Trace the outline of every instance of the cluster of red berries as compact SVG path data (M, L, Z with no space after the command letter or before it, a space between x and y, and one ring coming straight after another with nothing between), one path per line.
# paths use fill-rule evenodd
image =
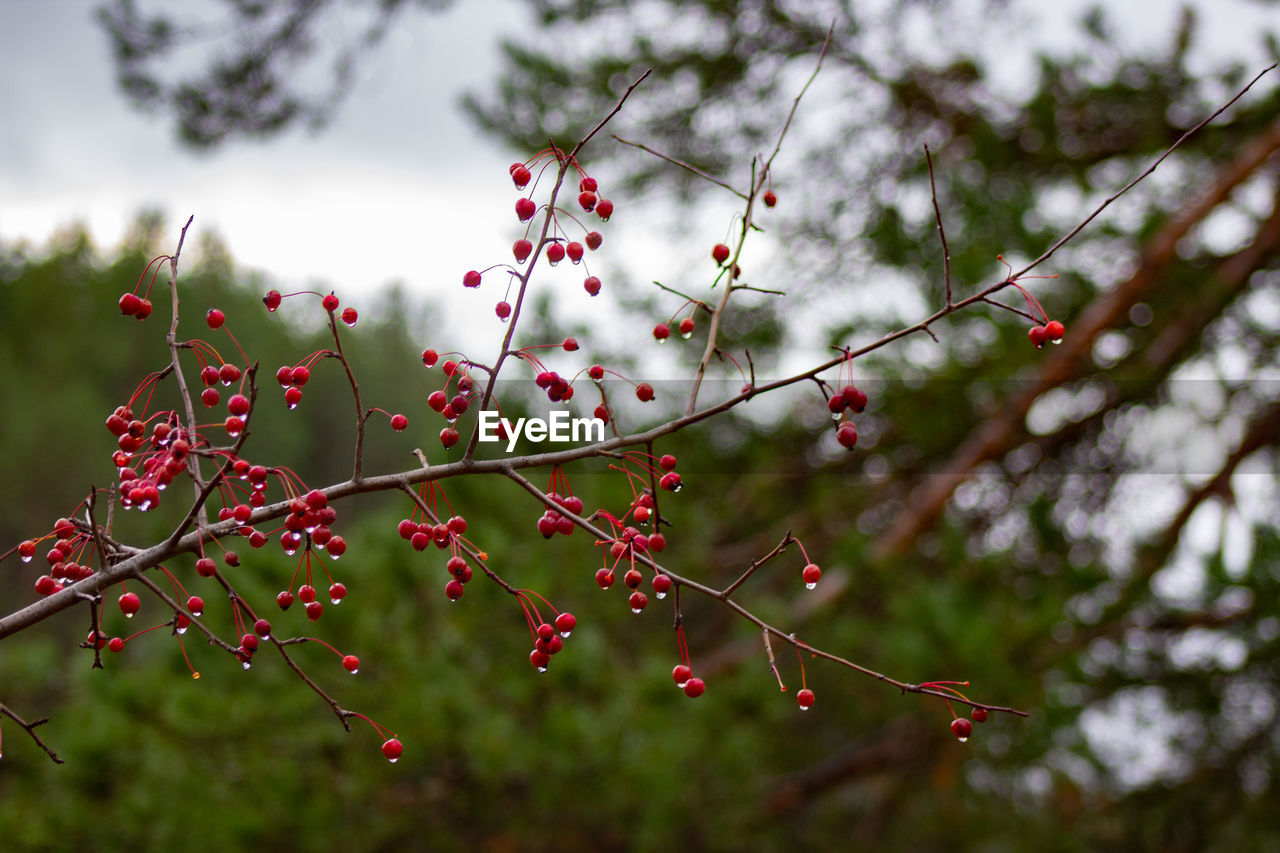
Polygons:
M951 728L952 732L961 743L966 742L973 732L973 724L967 719L960 717L956 717L951 724ZM985 708L974 707L971 712L972 721L979 723L985 722L988 718L988 712Z
M153 306L150 300L144 297L139 297L133 292L122 294L118 303L123 316L132 316L141 321L146 319L152 311Z
M460 515L454 515L444 522L432 523L428 521L417 522L410 518L405 518L398 523L397 534L408 542L415 551L422 551L434 543L439 550L449 550L452 554L445 567L451 576L445 588L446 596L453 602L462 596L465 584L471 580L473 571L460 551L462 537L468 526L465 518Z
M566 611L558 614L553 623L542 622L534 629L535 637L534 647L530 654L530 662L540 673L545 673L548 669L551 657L563 649L563 640L567 639L576 625L576 619L573 614Z
M1042 325L1037 324L1030 329L1028 334L1030 342L1038 349L1042 348L1046 342L1059 343L1065 335L1064 325L1059 321L1051 320Z
M848 412L859 413L864 411L868 400L867 395L851 384L844 386L840 393L832 395L827 401L829 411L838 424L836 436L839 444L849 450L854 448L858 437L855 425L848 416Z
M67 585L89 577L96 572L91 566L79 562L91 540L88 534L79 533L69 519L61 518L54 524L53 536L58 538L45 556L50 568L49 573L39 577L35 583L35 591L43 597L60 591ZM38 546L37 540L24 540L18 547L19 556L24 563L31 562Z
M441 367L446 377L446 386L428 395L427 401L430 408L440 414L446 423L439 435L441 443L446 450L458 443L460 435L454 425L460 416L466 413L470 405L470 397L474 389L474 380L456 360L446 360ZM434 366L438 359L438 355L435 350L427 349L422 354L423 365L429 368ZM457 391L451 398L448 391L456 376Z
M693 676L691 667L687 664L683 663L675 666L672 673L673 680L678 688L683 690L688 697L697 698L705 692L705 683L701 678Z
M573 533L574 524L571 519L552 509L547 509L538 520L537 529L544 538L549 539L558 533L567 536ZM547 498L570 513L581 516L584 506L583 501L575 495L562 496L555 491L545 493Z
M603 244L603 235L598 231L584 228L584 235L581 241L568 239L559 233L559 217L552 210L553 231L546 244L545 255L550 265L554 266L567 257L575 266L583 261L585 250L596 251ZM615 210L613 202L599 196L597 181L580 170L578 203L583 212L595 214L602 221L607 221ZM536 216L539 207L532 197L521 196L515 203L515 212L519 222L528 222ZM523 190L533 177L527 163L513 163L508 170L517 190ZM527 233L513 244L512 252L517 264L524 264L533 253L534 246ZM594 296L600 292L601 286L600 278L589 274L584 280L583 287L589 295ZM469 287L478 287L482 280L482 272L472 269L463 276L463 285ZM511 313L510 305L504 301L495 306L495 314L504 321ZM548 151L540 152L530 163L535 164L546 156L558 156L557 152Z

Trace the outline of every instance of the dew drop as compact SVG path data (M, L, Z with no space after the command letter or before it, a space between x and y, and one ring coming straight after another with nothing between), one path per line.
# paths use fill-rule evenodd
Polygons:
M182 626L184 627L179 627L175 629L176 633L179 635L184 635L188 630L188 626Z
M838 422L842 419L843 415L842 413L832 413L831 416L833 421Z
M400 759L397 757L395 758L389 758L388 761L393 764L397 762Z
M667 339L665 338L660 338L656 340L657 344L661 345L665 343Z
M536 668L539 673L545 673L548 671L548 667L544 666L541 666Z
M1054 346L1060 345L1063 341L1062 339L1058 339L1056 340L1052 340L1050 341Z
M140 512L147 512L151 506L151 500L144 500L136 505Z
M681 491L683 487L683 483L678 483L671 489L672 493Z
M292 556L297 553L298 548L297 546L285 545L284 550L287 556Z
M340 604L342 600L341 598L332 598L331 596L331 604L335 606Z
M656 592L655 597L660 600L665 598L667 594L666 592Z
M963 743L967 742L968 738L966 737L959 737L957 738L958 742Z
M806 583L805 585L806 589L811 590L815 588L816 588L816 582L812 582L810 583Z
M677 682L676 685L678 689L684 689L684 688L687 683L687 681L685 682Z
M687 333L682 332L680 336L684 340L688 340L693 336L691 331Z
M242 669L248 671L251 667L251 663L247 660L242 661Z
M570 636L571 632L572 631L561 631L563 632L559 632L561 637L566 639Z
M200 677L200 673L198 672L192 672L192 678L197 681Z
M642 612L642 608L636 608L632 607L631 612L634 614L639 614Z
M357 669L348 670L352 676L357 674L359 670L356 668ZM334 603L336 604L337 602L335 599Z
M340 557L340 555L332 552L330 550L329 555L331 559L332 560L337 561Z
M133 618L135 614L133 613L126 613L124 614L127 619L131 619Z
M810 706L799 706L801 711L806 711L810 710Z
M29 555L25 555L20 558L23 563L29 563L32 561L33 557Z
M287 407L289 410L293 410L297 407L298 403L287 403Z

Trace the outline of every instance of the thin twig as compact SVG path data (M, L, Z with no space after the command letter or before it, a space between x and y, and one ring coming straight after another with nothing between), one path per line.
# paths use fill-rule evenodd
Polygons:
M727 190L745 201L749 199L748 195L738 190L726 182L713 176L694 166L679 159L653 149L643 144L622 138L614 134L613 138L622 144L636 148L665 161L677 166L722 188Z
M950 255L937 196L933 165L929 148L927 143L924 148L927 160L931 191L932 201L943 252L944 262L945 294L945 304L950 305L952 301L952 290L950 266Z

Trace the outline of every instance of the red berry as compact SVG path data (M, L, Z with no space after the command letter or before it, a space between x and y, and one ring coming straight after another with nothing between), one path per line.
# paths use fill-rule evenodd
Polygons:
M584 192L596 192L598 185L595 179L588 176L582 176L580 180L579 189Z
M305 611L308 618L312 621L316 621L322 616L323 607L320 601L312 601L306 604Z
M654 552L660 552L664 550L666 542L664 534L659 533L655 533L649 536L649 549Z
M339 307L339 301L335 294L331 291L331 293L323 297L322 302L322 306L326 311L331 313Z
M402 431L408 427L408 418L402 414L396 414L391 417L390 424L394 431Z
M133 293L125 293L120 298L118 303L123 316L131 316L136 315L141 304L141 299Z
M712 254L713 260L719 265L724 265L729 259L731 252L730 248L726 244L718 243L713 247Z
M820 567L815 564L810 563L803 568L802 577L807 588L812 589L816 584L820 578L822 573Z
M203 600L198 596L190 596L186 603L187 609L192 615L197 617L202 615L204 604Z
M614 205L610 200L601 198L597 202L595 206L595 212L602 221L607 221L611 216L614 211Z
M579 346L577 340L571 337L566 337L562 343L563 349L567 352L572 352L578 350Z
M564 259L566 252L564 244L557 242L553 242L547 248L546 253L546 257L549 263L554 266Z
M212 577L216 572L216 564L212 558L202 557L196 561L196 569L198 574L203 577Z
M438 353L433 349L427 349L423 351L421 358L424 365L429 368L434 366L438 359Z
M670 327L665 323L658 323L653 330L653 337L660 343L665 341L670 336Z
M680 474L673 471L665 474L659 479L659 487L665 490L674 492L679 491L682 487L682 479Z
M656 574L653 578L651 583L656 596L660 599L664 597L670 589L672 585L670 577L664 574ZM652 542L650 538L650 546Z
M126 592L119 597L118 602L120 609L126 617L131 617L139 611L140 607L140 598L134 593L130 592Z
M383 755L392 763L398 761L402 754L402 743L397 739L393 738L385 741L381 748Z
M277 370L276 377L278 383L283 387L288 388L292 383L292 368L286 365L281 367Z
M988 712L986 709L976 707L971 710L971 716L974 721L980 723L985 722L988 718Z
M220 400L220 392L215 388L210 387L203 390L201 396L201 400L204 405L211 408L217 405Z
M341 313L341 318L344 323L350 327L352 327L358 322L358 312L353 307L348 307Z
M146 298L142 298L134 315L138 321L145 320L152 310L152 304L150 300Z
M531 174L527 168L521 164L513 164L510 171L513 182L517 189L523 189L528 183L531 178Z
M119 653L124 648L124 640L119 637L110 638L108 645L109 650L114 653Z
M614 581L614 575L612 571L605 568L600 568L596 574L596 581L598 585L602 590L606 590L610 588Z
M46 596L50 595L61 590L63 586L50 575L42 575L35 583L35 590L39 595Z
M274 289L269 291L263 298L264 304L269 312L274 312L279 306L282 298L280 293Z
M287 408L291 410L297 407L301 400L303 392L301 388L294 386L286 389L284 398L286 403Z
M848 407L856 413L860 413L864 411L868 401L867 395L853 385L845 385L840 394Z
M1048 335L1045 327L1039 325L1035 325L1029 330L1028 337L1033 346L1038 349L1042 348L1048 337Z
M456 578L450 580L445 587L446 596L452 601L458 600L462 595L464 591L464 585Z
M557 617L555 621L555 627L562 637L567 638L576 626L576 619L572 613L566 612L562 612Z
M1055 320L1047 323L1044 328L1047 339L1054 342L1061 341L1065 333L1065 328L1061 322Z
M481 273L475 270L471 270L464 274L463 281L464 286L472 288L478 287L480 285L482 280Z
M846 448L851 450L856 444L858 439L856 428L851 422L845 422L838 428L836 437L839 444Z
M773 208L777 202L777 195L771 190L767 190L761 199L766 207Z
M358 672L360 662L357 656L351 655L347 655L343 657L342 662L343 667L349 672L354 675Z
M673 470L677 464L677 459L674 455L666 454L659 459L659 464L664 470L669 471Z
M239 367L231 363L223 363L218 372L219 378L223 385L227 386L239 380L241 376L241 371Z
M310 371L308 367L300 365L292 368L290 375L290 381L293 386L301 388L309 381L310 375Z
M265 619L259 619L255 622L254 627L255 632L261 639L269 639L271 630L271 626L269 621Z
M548 667L550 659L550 655L545 651L535 648L530 654L530 663L540 672L545 672Z
M448 398L444 391L438 390L428 395L427 402L430 408L438 412L443 412L448 403Z
M330 585L329 592L331 603L336 605L346 596L347 590L344 584L337 582Z
M232 415L242 416L248 413L250 406L250 402L248 398L240 394L236 394L231 397L228 402L228 410Z
M590 296L594 296L598 294L601 288L601 283L599 278L594 276L589 276L584 281L584 288Z
M523 238L516 241L513 247L513 255L518 263L523 263L531 253L533 248L532 243L528 240Z
M527 221L535 215L536 211L536 204L529 198L523 197L516 201L515 210L519 221Z
M565 249L566 254L570 261L575 264L580 262L584 253L584 249L581 243L574 241L566 244Z
M692 333L695 327L695 320L691 317L687 317L682 319L679 325L681 336L687 339Z
M595 209L597 202L597 197L594 192L584 191L579 194L578 200L580 205L585 212L590 212Z
M212 307L206 314L206 321L210 329L216 330L224 324L225 320L225 314L220 310Z
M673 667L672 677L677 687L683 689L692 676L691 668L684 664L680 664Z
M636 614L640 613L647 605L648 601L647 597L643 592L635 591L630 595L629 602L632 612Z
M305 604L310 603L316 600L316 592L313 586L309 584L307 584L300 587L298 591L298 598Z
M249 634L247 633L242 636L241 644L241 648L250 653L256 651L259 645L259 638L254 634Z
M603 238L600 232L594 231L586 233L584 240L587 248L593 251L599 248L602 243Z
M650 402L654 397L654 390L650 384L646 383L640 383L636 388L635 393L637 398L642 402Z
M634 568L630 568L624 575L624 584L630 589L634 590L639 587L643 579L641 572Z
M502 320L506 320L510 316L512 309L509 303L502 301L495 305L495 313L498 318Z
M796 695L798 705L803 710L808 710L814 703L816 698L814 693L811 689L803 688Z
M439 438L444 448L448 449L455 445L459 439L459 432L451 427L447 427L441 430Z
M233 438L238 437L243 432L245 425L242 418L235 416L229 416L224 422L224 426L229 436Z
M963 743L971 736L973 728L972 724L968 719L962 718L955 718L951 725L951 730L958 740Z
M705 690L705 685L702 679L697 677L691 677L684 685L684 691L689 698L696 698L702 695Z
M834 394L827 400L827 406L830 412L834 415L840 414L848 406L843 396L839 394Z

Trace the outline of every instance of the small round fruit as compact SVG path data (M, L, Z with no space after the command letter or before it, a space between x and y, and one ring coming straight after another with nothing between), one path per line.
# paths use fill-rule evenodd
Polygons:
M731 252L730 248L726 245L722 243L718 243L713 247L712 254L713 260L719 265L724 265L729 259Z
M702 695L705 690L705 685L702 679L697 677L691 677L684 685L684 691L689 698L696 698Z
M1043 347L1048 338L1048 334L1044 326L1036 325L1029 330L1028 335L1030 341L1035 348L1039 349Z
M968 719L962 718L955 718L951 725L951 730L958 740L963 743L971 736L973 728L972 724Z
M212 307L206 314L206 321L210 329L216 330L224 325L225 319L225 314L220 310Z
M796 697L798 705L802 710L807 710L812 707L815 701L815 694L811 689L805 688L796 693Z
M360 663L358 657L354 655L345 655L342 661L342 665L346 670L354 675L358 672Z
M673 668L672 677L677 687L683 689L692 676L691 668L687 665L683 664L678 664Z
M777 203L777 196L772 190L768 190L763 195L762 200L765 206L772 209Z
M394 763L399 760L402 754L402 743L397 739L393 738L385 741L381 748L383 754L389 762Z
M988 712L986 709L976 707L971 710L971 716L974 721L980 723L985 722L988 718Z

